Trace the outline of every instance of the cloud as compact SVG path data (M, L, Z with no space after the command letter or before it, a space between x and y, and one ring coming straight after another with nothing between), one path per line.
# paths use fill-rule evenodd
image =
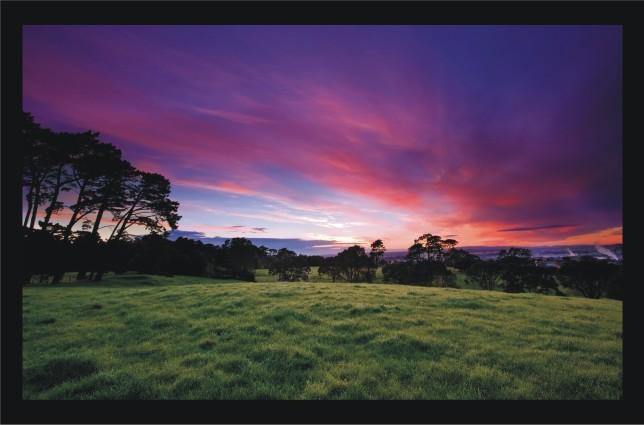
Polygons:
M518 27L454 28L252 27L174 27L162 30L152 27L26 26L23 33L23 106L41 122L57 129L100 130L103 140L115 143L135 165L170 177L185 223L209 222L187 206L190 200L243 218L248 233L267 231L262 226L269 222L271 236L291 225L304 235L332 229L333 235L355 238L354 230L374 238L387 236L395 248L406 246L421 233L458 234L462 244L536 243L579 237L622 225L621 30L617 27ZM278 208L243 208L259 198ZM539 223L579 223L575 225L544 225ZM238 203L219 203L223 197ZM212 231L228 231L223 224Z
M182 237L192 239L202 239L206 238L206 237L205 233L197 231L173 230L168 237L168 239L172 240L176 240L177 238Z
M234 122L247 125L252 125L271 122L270 120L255 116L237 112L225 111L213 109L201 108L194 108L199 112L213 116L221 118Z
M249 233L264 233L269 229L265 227L252 227L245 225L222 225L200 224L193 224L188 226L196 230L190 230L196 233L205 235L207 231L207 233L227 232L244 234Z
M521 232L525 231L544 230L548 229L569 228L573 228L579 226L574 224L554 224L550 225L546 225L529 227L520 227L505 229L501 229L497 232Z
M337 249L342 249L348 245L354 245L344 242L338 242L334 240L310 240L295 238L257 238L251 237L247 238L257 246L262 245L272 249L287 248L299 253L313 255L324 255L337 253ZM232 238L216 237L208 237L203 232L175 230L171 232L168 238L172 240L182 237L199 240L204 243L209 243L215 245L222 245L226 240Z

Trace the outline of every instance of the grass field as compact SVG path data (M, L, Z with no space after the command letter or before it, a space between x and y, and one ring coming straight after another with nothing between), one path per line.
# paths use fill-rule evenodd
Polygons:
M26 287L23 291L23 396L27 399L508 399L616 399L622 396L622 302L462 289L447 289L383 284L236 282L189 277L165 277L128 274L106 277L105 282ZM258 281L274 278L258 270Z

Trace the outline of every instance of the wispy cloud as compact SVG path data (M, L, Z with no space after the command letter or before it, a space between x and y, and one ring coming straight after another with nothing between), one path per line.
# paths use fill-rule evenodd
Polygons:
M621 31L618 27L461 27L296 27L165 27L26 26L23 32L23 104L41 123L59 130L94 130L123 150L129 160L143 169L170 177L184 227L206 223L232 233L240 221L248 230L278 236L293 228L302 234L328 234L362 242L361 234L384 239L388 247L405 248L421 233L454 234L462 244L536 243L600 237L604 244L622 240L621 233L603 231L622 226ZM223 212L208 218L192 204ZM270 206L257 208L258 200ZM574 225L540 223L579 223Z
M311 240L295 238L266 238L248 237L257 246L263 245L273 249L287 248L300 253L311 254L329 254L345 248L353 243L342 242L331 240ZM208 237L205 233L197 231L188 231L176 230L170 233L169 239L174 240L180 237L184 237L201 241L204 243L210 243L214 245L221 245L229 238L219 237Z
M575 224L552 224L550 225L546 225L526 227L518 227L506 229L501 229L497 231L501 232L520 232L540 230L556 229L565 228L573 228L579 226Z
M195 110L201 113L213 116L231 121L236 123L248 125L254 125L268 123L270 122L270 120L256 116L248 114L237 112L219 110L215 109L199 108L195 108Z

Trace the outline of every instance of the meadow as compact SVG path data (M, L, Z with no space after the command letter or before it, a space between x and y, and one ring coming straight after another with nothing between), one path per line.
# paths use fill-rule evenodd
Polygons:
M23 399L617 399L622 397L622 302L613 300L508 293L467 289L422 287L384 284L329 283L311 272L312 282L283 283L259 269L256 283L180 276L168 277L134 274L106 275L103 282L32 285L23 288Z

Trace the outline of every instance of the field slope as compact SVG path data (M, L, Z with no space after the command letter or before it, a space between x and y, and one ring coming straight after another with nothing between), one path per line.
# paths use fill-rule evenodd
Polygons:
M31 286L23 290L23 396L27 399L266 399L616 399L622 396L622 303L617 301L466 290L379 284L317 283L245 283L185 277L170 278L129 274L110 278L99 284L64 284L59 287Z

